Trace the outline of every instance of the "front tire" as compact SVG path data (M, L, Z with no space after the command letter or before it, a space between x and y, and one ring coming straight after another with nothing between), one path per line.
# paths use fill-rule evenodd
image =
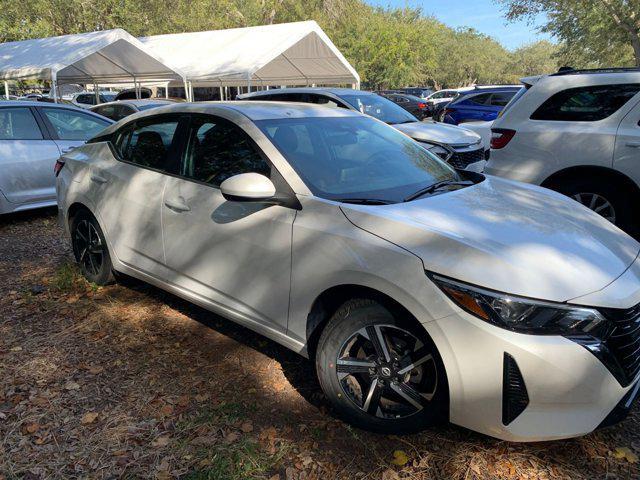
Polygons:
M70 230L74 257L84 277L90 282L100 285L105 285L113 283L114 279L112 271L112 265L105 237L96 219L87 211L80 211L73 217Z
M403 320L376 301L365 299L355 299L347 302L338 309L325 328L320 338L316 355L316 364L320 385L333 406L336 414L346 421L360 428L386 434L412 433L448 420L448 396L446 375L439 355L435 346L421 326Z

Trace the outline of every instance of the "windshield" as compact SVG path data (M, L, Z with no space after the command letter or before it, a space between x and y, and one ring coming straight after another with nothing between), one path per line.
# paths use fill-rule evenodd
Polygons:
M315 196L334 200L359 199L381 200L385 202L400 202L418 190L439 182L456 181L461 179L452 168L408 137L392 128L368 117L309 117L265 120L257 121L258 127L265 133L300 176Z
M340 98L347 102L356 109L362 113L369 115L382 121L389 124L395 124L417 122L417 118L402 108L391 101L379 95L373 94L351 94L347 95L340 95Z

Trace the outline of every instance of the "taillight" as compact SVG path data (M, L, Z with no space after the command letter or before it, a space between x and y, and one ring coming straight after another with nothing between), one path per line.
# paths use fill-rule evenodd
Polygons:
M55 164L54 169L55 176L57 177L64 166L65 164L65 162L59 159L58 159Z
M418 103L418 108L420 109L424 109L428 106L424 103Z
M515 130L507 129L491 129L491 136L490 145L491 149L500 149L506 146L514 136L517 132Z

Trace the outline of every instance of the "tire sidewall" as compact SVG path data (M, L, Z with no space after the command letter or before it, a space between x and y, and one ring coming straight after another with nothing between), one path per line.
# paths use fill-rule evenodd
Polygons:
M113 281L112 264L107 244L106 238L99 224L93 215L86 211L80 211L73 217L70 230L72 242L72 248L75 260L79 267L84 277L90 282L100 285L105 285ZM96 276L87 271L80 263L76 250L74 240L76 230L79 224L85 220L89 222L96 230L101 241L105 246L102 264L99 272Z
M422 327L422 331L406 323L398 321L391 313L379 304L367 300L349 301L337 311L325 329L320 339L316 355L316 368L320 384L325 394L334 406L335 413L344 420L360 428L381 433L393 434L413 433L448 420L447 408L448 404L447 381L442 362L435 346ZM340 350L345 341L361 328L377 324L392 325L407 330L418 338L426 345L430 345L435 359L438 372L438 385L430 406L417 413L401 419L382 419L363 412L350 398L345 395L338 379L336 361Z

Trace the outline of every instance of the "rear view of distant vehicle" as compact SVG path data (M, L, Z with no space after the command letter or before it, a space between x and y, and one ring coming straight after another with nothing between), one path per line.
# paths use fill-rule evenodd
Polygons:
M99 103L101 104L113 101L116 99L116 92L99 92L99 102L96 101L96 96L94 92L80 92L73 95L70 101L71 104L77 107L85 109L89 109L93 106Z
M408 95L412 95L419 98L424 99L433 93L433 89L422 87L407 87L399 90L400 92Z
M21 101L5 101L0 104L0 163L2 170L0 177L0 214L56 205L56 200L54 166L60 155L80 145L112 123L112 121L89 112L85 112L73 107L55 104Z
M427 117L427 104L423 99L413 95L395 93L383 95L388 99L395 103L421 120Z
M485 88L467 92L447 105L442 114L442 121L450 124L457 125L468 122L487 121L491 121L496 119L501 111L518 92L523 87L515 87L510 86L506 87Z
M93 112L115 121L118 121L128 116L138 112L172 104L176 102L171 100L161 99L155 99L151 100L128 100L111 102L95 106L90 109Z

